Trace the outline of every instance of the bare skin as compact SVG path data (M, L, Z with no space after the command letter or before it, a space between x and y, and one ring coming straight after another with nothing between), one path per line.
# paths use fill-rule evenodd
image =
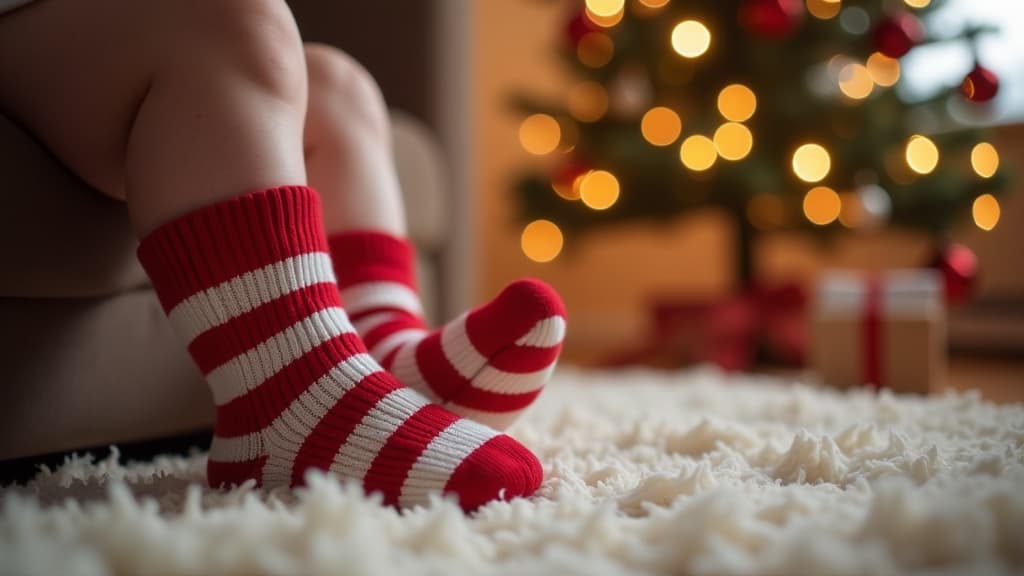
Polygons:
M388 115L380 92L370 75L350 57L326 45L306 45L302 60L293 21L281 1L168 0L139 3L132 0L42 0L0 18L0 54L12 55L0 60L0 108L21 121L71 169L104 194L128 201L135 230L143 236L160 224L196 208L245 191L285 184L311 183L322 195L326 230L377 229L404 236L406 220L391 154Z

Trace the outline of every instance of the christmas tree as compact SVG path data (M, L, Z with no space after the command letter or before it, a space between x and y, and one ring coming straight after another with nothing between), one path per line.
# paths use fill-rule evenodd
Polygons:
M524 95L516 101L526 114L520 130L521 143L530 153L548 157L543 167L524 177L517 188L526 223L522 244L529 257L542 262L556 256L563 236L570 244L585 233L630 220L669 220L693 210L715 208L731 214L737 236L737 285L746 287L754 280L751 247L758 234L781 230L801 230L822 235L890 226L916 228L942 239L969 211L982 228L994 227L999 215L998 195L1007 182L996 151L980 130L958 124L950 111L957 106L984 108L999 88L996 76L977 61L960 86L945 87L924 100L907 102L895 90L901 80L900 58L925 42L973 42L986 28L966 27L954 38L932 38L921 22L924 14L942 4L938 0L589 0L571 5L561 50L575 81L563 101L541 101Z

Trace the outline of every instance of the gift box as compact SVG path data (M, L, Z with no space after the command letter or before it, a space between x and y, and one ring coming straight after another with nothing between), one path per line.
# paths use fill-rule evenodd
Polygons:
M946 316L940 275L935 270L899 270L876 275L847 272L827 272L820 280L811 319L812 344L811 349L812 365L825 384L842 388L857 386L886 387L898 392L925 394L943 389L946 369Z

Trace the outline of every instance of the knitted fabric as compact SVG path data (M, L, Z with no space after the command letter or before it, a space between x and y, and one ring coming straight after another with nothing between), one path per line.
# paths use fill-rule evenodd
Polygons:
M516 441L476 422L460 418L399 383L372 358L341 307L315 192L307 187L281 187L240 196L203 208L162 226L142 240L138 255L177 334L181 336L212 389L217 415L207 474L211 486L238 484L250 478L265 486L300 485L308 468L328 470L362 483L366 490L382 492L386 503L406 506L423 503L431 493L455 493L467 511L495 498L530 494L538 487L542 474L536 458Z

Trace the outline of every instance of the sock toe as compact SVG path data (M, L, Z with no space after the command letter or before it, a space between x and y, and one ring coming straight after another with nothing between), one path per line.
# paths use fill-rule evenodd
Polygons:
M516 497L528 497L537 491L543 479L543 471L539 461L530 451L509 436L502 434L493 438L481 446L466 458L452 474L445 487L444 492L459 494L459 504L467 512L471 512L492 500L509 500Z
M529 335L537 329L550 333L550 327L537 326L549 319L560 318L559 323L564 326L565 308L561 298L552 287L540 280L528 278L515 281L510 284L491 302L476 309L469 314L466 321L467 332L476 350L485 357L491 356L510 345Z

